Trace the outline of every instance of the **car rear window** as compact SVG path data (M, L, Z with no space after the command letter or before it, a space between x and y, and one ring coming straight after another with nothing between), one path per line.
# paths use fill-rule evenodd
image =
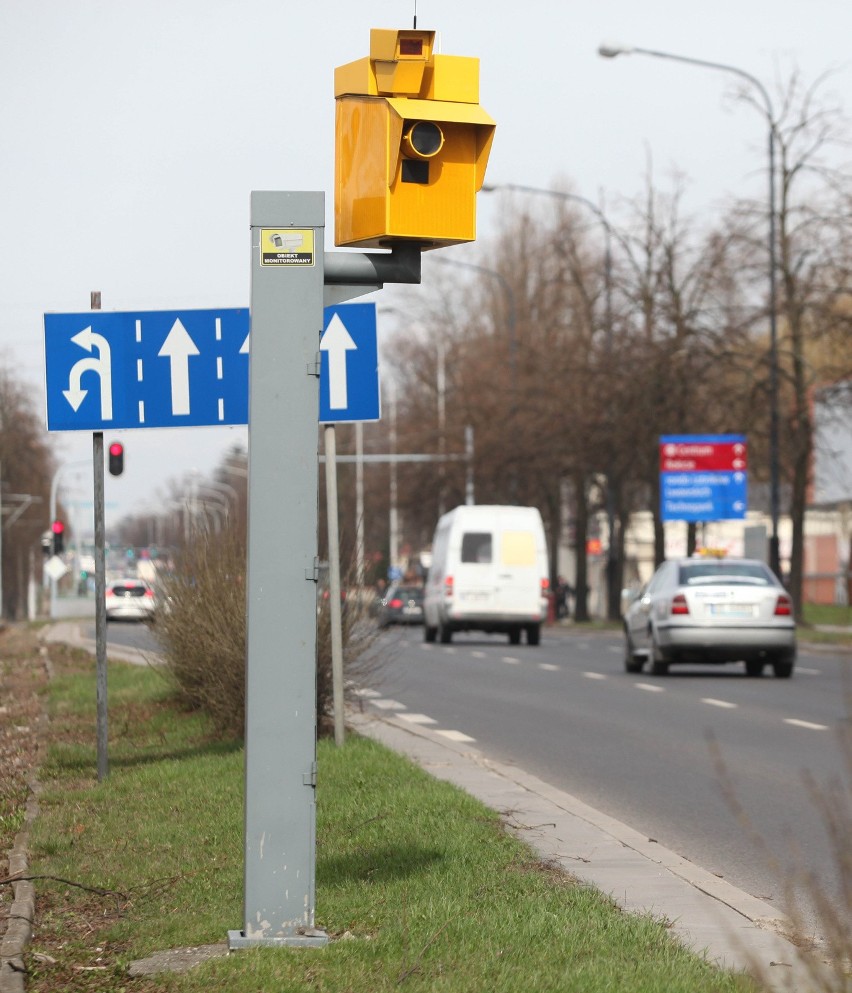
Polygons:
M728 585L754 585L771 586L775 585L772 575L767 568L758 563L697 562L681 565L679 573L679 585L703 585L709 583Z
M114 584L111 588L114 595L126 596L125 595L140 597L145 595L146 587L142 585L118 584Z
M461 562L466 563L492 563L492 536L490 532L468 532L463 534L462 539Z

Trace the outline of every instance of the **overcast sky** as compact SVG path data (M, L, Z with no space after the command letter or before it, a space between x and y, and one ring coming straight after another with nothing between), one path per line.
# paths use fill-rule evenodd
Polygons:
M251 190L324 190L331 249L335 66L368 55L370 27L411 27L414 0L331 0L303 4L254 0L0 0L0 357L20 373L43 403L43 313L88 311L90 290L101 290L105 311L158 310L247 306L249 301L249 195ZM835 69L822 91L850 109L844 95L852 94L852 4L847 0L725 0L692 5L679 0L598 0L591 2L478 3L471 0L419 0L418 27L437 29L442 52L481 59L481 103L498 124L487 181L549 187L567 184L580 195L609 202L641 192L650 157L658 184L665 187L675 169L688 177L687 208L708 217L734 195L765 190L766 130L757 112L732 99L736 79L726 74L637 55L606 61L596 54L601 41L613 41L736 65L771 86L797 67L807 82ZM125 431L126 473L107 487L108 518L153 505L167 482L194 468L209 473L225 449L246 439L245 429L199 428ZM91 457L90 432L53 435L62 462ZM486 239L500 209L494 199L480 198L479 236ZM69 496L85 504L89 469L69 476ZM476 259L476 246L445 250L449 257Z

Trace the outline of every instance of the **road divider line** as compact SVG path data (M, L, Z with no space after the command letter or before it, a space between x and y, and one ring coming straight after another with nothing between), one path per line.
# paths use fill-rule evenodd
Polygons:
M354 691L355 696L367 698L378 698L382 696L378 691L368 688L359 688Z
M608 678L605 674L594 672L588 671L581 674L586 678L594 680L605 680Z
M654 684L644 683L635 683L636 688L649 692L664 692L664 688L660 686Z
M423 725L433 725L437 723L437 721L426 715L413 713L400 713L398 716L402 719L414 724Z
M513 657L502 657L502 661L507 664L515 665L520 664L520 659Z
M548 663L539 663L538 668L544 671L549 671L553 672L561 670L561 667L557 665Z
M701 702L713 706L726 709L735 709L739 706L732 702L711 698L701 698Z
M476 739L456 730L443 730L437 729L435 733L455 742L474 742Z
M828 726L825 725L797 719L789 718L783 720L784 722L793 726L806 729L819 730L827 730Z
M477 658L486 658L488 654L482 651L475 650L471 652L472 657Z
M395 700L389 699L372 699L372 705L383 710L404 710L406 709L405 705Z
M821 675L821 670L812 668L799 666L797 665L795 668L795 673L798 675L813 675L811 676Z

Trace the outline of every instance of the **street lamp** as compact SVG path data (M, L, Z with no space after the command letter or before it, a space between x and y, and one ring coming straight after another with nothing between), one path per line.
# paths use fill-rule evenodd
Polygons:
M606 58L614 58L620 55L641 54L730 73L740 77L756 89L764 103L769 123L768 139L769 185L768 209L769 219L768 249L769 253L770 368L770 496L771 530L769 554L769 565L780 578L780 554L778 530L780 500L779 495L778 362L777 340L776 239L775 179L775 149L776 121L773 106L766 88L755 76L735 66L655 50L623 45L601 44L597 53Z
M604 229L605 243L604 266L606 343L607 367L611 366L613 338L612 289L612 257L611 246L612 228L603 211L592 201L578 194L511 183L503 184L483 185L482 192L493 192L508 191L549 197L577 203L587 208L593 213ZM620 617L620 583L615 583L621 572L617 571L618 558L614 540L615 524L615 496L610 465L607 472L606 507L608 535L607 568L607 613L611 620Z

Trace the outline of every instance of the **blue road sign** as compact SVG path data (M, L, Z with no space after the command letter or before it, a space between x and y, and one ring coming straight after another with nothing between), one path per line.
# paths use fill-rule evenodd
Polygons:
M661 473L661 515L663 520L674 520L698 522L745 518L747 506L747 474L743 471L726 472L721 471L670 473Z
M115 313L96 311L73 314L46 314L44 318L47 415L48 431L246 424L248 419L248 380L249 312L247 308L230 309Z
M661 519L697 522L744 518L747 510L747 438L743 435L673 435L660 437Z
M320 341L321 361L319 421L325 423L376 421L380 419L380 397L375 303L362 303L326 307L324 313L324 331Z

